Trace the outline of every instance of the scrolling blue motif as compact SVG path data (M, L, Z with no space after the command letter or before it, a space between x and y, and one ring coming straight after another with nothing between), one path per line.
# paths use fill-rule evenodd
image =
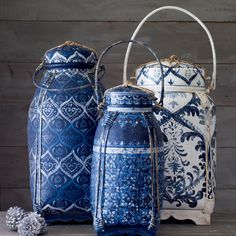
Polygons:
M165 185L164 200L172 204L176 203L177 208L183 204L187 204L189 207L193 208L197 207L198 201L205 197L213 199L214 185L208 185L208 191L212 193L206 197L206 158L205 136L199 128L200 125L205 126L205 111L201 109L201 102L199 98L196 94L192 94L191 100L183 107L174 113L170 112L168 109L159 110L158 114L160 125L161 125L164 138L165 150L164 154L165 158ZM186 142L191 143L194 147L194 152L198 153L198 162L196 159L193 164L187 157L189 154L186 148ZM195 117L200 117L197 126L192 122ZM215 137L212 137L212 142L214 142ZM210 173L212 174L211 168L209 168ZM188 116L188 119L184 118Z
M209 224L209 218L214 206L214 202L216 167L216 116L214 103L206 93L206 88L205 73L204 69L182 61L175 57L168 59L162 60L166 92L164 98L164 109L160 109L156 111L156 116L162 131L164 142L164 156L165 162L164 179L165 184L163 198L163 219L173 216L179 219L186 219L186 211L181 216L181 210L185 211L189 209L189 219L193 219L197 223L202 224L202 222ZM157 98L160 97L161 78L160 67L151 62L137 69L136 73L137 77L137 84L154 91Z

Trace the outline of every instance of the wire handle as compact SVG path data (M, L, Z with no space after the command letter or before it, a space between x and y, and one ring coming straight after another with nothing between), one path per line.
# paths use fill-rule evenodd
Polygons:
M98 90L98 72L101 60L108 51L115 46L126 43L135 43L146 48L155 58L155 59L160 66L161 70L161 77L163 77L163 69L160 61L157 55L148 45L136 40L120 40L122 41L118 41L112 44L106 48L104 50L101 54L97 62L95 72L95 90L97 101L98 105L99 104L101 100L100 101ZM163 95L159 102L161 106L163 105L164 89L164 78L162 81L162 90L161 92ZM126 74L123 70L123 84L127 84L128 83L127 76L127 72L126 70ZM127 67L125 68L127 69Z
M165 7L161 7L154 10L144 17L135 30L131 38L131 40L134 40L137 34L143 25L147 20L149 18L156 13L161 11L164 10L176 10L184 13L188 15L198 22L200 25L205 31L207 35L210 42L211 47L212 51L213 63L213 68L211 84L209 86L209 90L215 90L216 86L216 54L214 42L211 34L206 26L199 18L189 11L183 8L178 7L174 6L163 6ZM130 42L127 48L126 54L125 57L123 72L123 77L125 82L127 79L127 67L130 51L132 46L132 42Z
M88 86L86 85L84 85L67 88L58 89L50 88L50 86L52 82L55 78L55 73L51 72L52 79L50 82L49 86L40 85L36 80L40 72L42 72L48 69L48 70L53 69L91 69L95 66L94 65L93 63L59 63L47 64L43 61L36 69L34 74L32 78L32 81L35 86L36 87L40 89L45 89L49 91L59 91L63 90L64 91L80 89ZM100 66L98 74L101 74L98 80L99 80L104 76L105 72L105 68L102 64L102 66ZM91 84L93 87L93 82L87 77L89 84Z

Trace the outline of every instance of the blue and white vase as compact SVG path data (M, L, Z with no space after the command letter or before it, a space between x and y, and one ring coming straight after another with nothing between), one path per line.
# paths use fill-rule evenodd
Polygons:
M93 152L91 176L91 203L94 227L98 235L105 235L109 236L122 235L129 235L154 236L159 226L160 218L160 208L162 204L163 178L163 144L162 135L153 112L155 101L155 97L152 91L133 86L127 82L127 74L123 73L123 85L112 88L106 91L103 103L103 115L100 120L97 128L94 141ZM120 44L130 42L130 41L120 41L112 44L104 50L98 60L96 67L97 72L101 60L105 53L113 47ZM159 62L158 58L151 48L141 42L132 40L132 43L136 43L146 48L154 55L155 59ZM96 72L95 76L95 87L98 80Z
M159 217L161 202L161 197L163 178L163 144L161 132L153 113L153 108L154 94L149 91L128 85L121 85L106 91L105 96L105 110L103 116L99 122L94 141L93 152L91 186L91 199L95 230L101 235L154 235L159 225Z
M161 128L164 140L164 157L165 161L164 176L165 188L163 196L163 209L161 215L161 219L166 219L172 216L178 219L191 219L200 225L210 223L210 216L213 211L215 195L216 157L216 119L215 106L213 101L207 94L207 85L205 69L187 62L180 60L175 55L170 58L162 60L162 67L165 75L161 77L160 66L152 62L146 64L138 68L136 72L137 80L137 85L153 90L158 99L160 96L161 82L164 78L165 90L163 109L157 110L156 117Z
M57 47L53 48L46 52L43 58L43 62L37 70L34 78L34 82L37 88L29 109L28 122L28 144L30 167L30 183L34 210L42 214L48 223L56 221L68 221L72 220L81 221L91 219L90 202L90 181L91 159L93 141L98 120L98 113L97 102L94 89L94 67L97 61L97 57L95 51L91 49L73 42L67 42ZM44 74L39 82L36 81L37 74L41 71Z

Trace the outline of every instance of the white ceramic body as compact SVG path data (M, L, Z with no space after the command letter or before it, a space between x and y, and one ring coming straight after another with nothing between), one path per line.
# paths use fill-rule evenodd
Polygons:
M204 75L203 71L192 70L192 68L188 68L187 73L178 68L173 69L172 67L164 68L164 77L166 90L164 98L164 108L157 111L156 117L159 122L162 132L164 140L165 170L164 169L165 179L165 190L163 198L163 202L162 219L166 219L172 216L178 219L190 219L194 221L198 224L210 224L210 215L213 211L214 205L215 194L216 144L216 125L215 106L213 101L206 93L204 80L202 79ZM157 70L147 68L142 71L140 76L137 76L137 85L153 90L157 98L160 98L160 75ZM139 75L140 68L136 74ZM169 69L173 72L168 73ZM180 77L178 73L182 73Z

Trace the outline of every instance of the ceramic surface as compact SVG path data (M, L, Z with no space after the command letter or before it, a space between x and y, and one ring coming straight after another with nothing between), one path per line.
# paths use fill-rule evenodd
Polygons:
M164 73L165 87L168 87L164 99L164 109L158 110L156 116L161 128L164 140L164 152L165 166L164 175L165 189L163 195L164 211L176 209L176 218L180 218L181 210L198 210L206 215L212 213L214 205L216 158L216 121L215 106L213 101L206 93L205 70L189 63L178 61L164 60L162 61ZM137 80L137 84L155 91L156 97L160 98L160 84L161 80L160 71L160 67L152 63L148 63L142 72L140 67L136 72ZM184 219L191 219L191 214ZM174 214L166 213L169 217Z
M44 63L55 66L57 68L49 68L44 71L43 76L39 83L44 89L37 88L29 109L28 124L28 140L30 167L30 181L34 210L42 213L48 223L55 221L65 221L74 220L81 221L91 219L90 204L90 181L91 159L93 140L95 132L97 126L98 116L97 104L93 86L94 74L93 67L97 60L95 52L83 46L70 42L47 51L44 57ZM76 67L70 68L69 63L83 63L83 69L80 69L80 64ZM86 63L89 63L91 67L86 69Z
M94 220L94 226L99 235L155 235L155 231L159 226L159 208L162 203L163 179L163 143L161 133L152 110L154 94L150 93L131 86L118 86L106 92L105 99L105 111L100 121L97 129L93 148L91 198L92 209Z

